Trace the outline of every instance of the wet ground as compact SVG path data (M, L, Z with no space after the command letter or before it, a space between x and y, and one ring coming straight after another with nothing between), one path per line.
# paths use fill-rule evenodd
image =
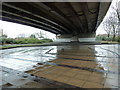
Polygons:
M114 45L85 45L71 44L69 45L55 46L51 46L31 47L25 47L10 49L2 50L1 52L1 56L2 60L0 60L0 65L1 69L0 72L2 76L0 85L4 87L13 88L13 87L18 88L35 88L64 87L68 87L89 88L120 88L118 82L118 78L120 74L118 69L120 56L119 51L120 51L119 47L120 46L116 44ZM45 83L42 82L45 81Z

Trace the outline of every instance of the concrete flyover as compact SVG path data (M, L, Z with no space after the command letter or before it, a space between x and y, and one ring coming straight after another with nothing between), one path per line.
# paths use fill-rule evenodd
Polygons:
M57 35L57 41L65 42L78 41L94 41L95 33L96 29L102 20L106 13L110 5L110 2L2 2L2 10L0 10L0 11L2 14L2 20L7 21L18 23L22 24L27 25L45 30L53 33Z

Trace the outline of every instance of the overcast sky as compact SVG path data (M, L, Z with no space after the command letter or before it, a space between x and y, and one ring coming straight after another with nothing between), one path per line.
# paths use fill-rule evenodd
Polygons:
M96 34L96 35L101 34L106 34L106 30L105 32L104 29L102 26L102 21L100 25L97 29ZM107 18L109 16L110 16L112 15L110 14L114 12L113 8L110 7L108 10L108 11L106 15L103 20L103 23ZM112 0L111 6L113 6L115 8L119 7L116 5L119 5L115 3L117 2L120 2L120 0Z
M40 32L40 29L39 29L32 27L18 24L4 21L0 21L0 29L3 29L3 33L6 34L7 34L8 37L14 38L18 36L19 34L23 34L24 33L28 36L34 33L39 32ZM102 27L101 25L100 25L97 30L96 32L97 36L99 34L105 34L106 33ZM44 31L42 30L43 33L46 33L46 36L50 38L55 38L55 35L49 32ZM115 1L117 0L113 0L114 2L113 3L117 2ZM109 15L109 12L106 14Z
M8 37L14 38L18 36L20 34L26 34L24 35L29 36L34 33L39 33L41 31L44 33L46 33L46 37L51 38L51 39L56 37L55 36L55 35L49 32L36 28L24 25L13 23L4 21L0 21L0 29L3 29L3 33L6 34L7 34Z

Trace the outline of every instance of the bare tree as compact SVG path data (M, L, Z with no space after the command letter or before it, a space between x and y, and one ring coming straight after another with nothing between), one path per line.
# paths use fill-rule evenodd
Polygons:
M106 31L108 38L109 38L111 31L111 24L109 23L109 19L106 19L102 24L105 31Z
M111 12L109 16L107 18L103 24L104 26L105 31L108 33L108 37L110 33L111 33L113 37L112 36L112 41L114 41L117 33L118 32L118 28L120 25L120 14L119 5L120 3L116 2L114 6L111 6Z
M119 22L118 22L120 26L120 0L118 0L117 4L116 2L117 9L115 10L117 14L117 17Z
M112 41L114 41L116 36L117 31L116 27L117 29L117 22L115 18L114 19L114 14L112 17L111 15L108 19L109 23L108 21L109 27L111 27L111 33L113 37L112 36Z
M117 31L119 32L117 32L119 37L120 33L120 0L118 0L117 5L117 11L118 23Z
M107 33L108 37L111 35L112 37L113 35L112 40L113 41L114 41L117 34L119 35L120 23L120 0L117 1L113 4L111 5L110 9L110 13L108 17L106 17L106 18L103 22L102 24L104 29Z
M117 35L119 33L120 25L120 0L117 0L115 4L115 6L112 6L113 14L112 12L114 19L114 21L117 21L113 24L117 24L113 26L113 30ZM114 39L114 34L113 37ZM115 29L116 29L116 30L115 31Z

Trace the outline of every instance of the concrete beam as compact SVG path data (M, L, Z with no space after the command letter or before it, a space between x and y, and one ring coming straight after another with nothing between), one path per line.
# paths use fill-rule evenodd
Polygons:
M43 3L36 3L32 5L35 5L33 6L37 8L38 7L40 8L38 9L44 13L47 13L44 15L50 15L48 16L52 18L49 19L52 19L53 17L53 19L61 22L65 27L70 28L68 27L73 28L74 28L70 22L64 17L59 13L57 12L52 8L48 6ZM69 30L67 29L64 31L69 32Z
M5 16L0 16L1 19L2 17L2 21L3 20L11 22L14 22L26 25L38 28L40 29L40 28L47 31L57 34L59 33L57 32L56 31L49 28L38 25L34 23L29 22L17 19L15 19Z
M2 10L3 11L0 10L1 13L2 11L2 15L5 16L4 14L8 15L6 16L11 15L9 16L13 17L13 21L15 18L21 18L21 20L24 19L24 21L28 21L33 22L36 24L46 27L47 27L56 31L59 33L65 33L63 31L49 24L36 20L25 16L21 16L20 14L17 14L6 11Z
M46 21L46 23L52 24L57 26L58 27L62 28L60 29L65 29L66 31L66 28L62 26L55 22L43 17L37 14L35 14L39 12L34 13L33 15L33 12L28 11L30 10L26 10L22 8L11 5L7 3L2 3L3 6L7 6L8 7L16 10L17 13L18 11L21 12L31 15L38 18L42 19L42 21Z
M3 5L5 8L5 10L3 10L3 14L4 20L8 20L15 22L23 23L26 25L28 25L38 27L41 29L43 28L48 31L53 32L56 34L60 34L63 35L67 34L71 34L70 41L79 41L79 38L86 38L90 36L92 34L88 34L87 33L91 32L95 32L95 28L97 21L97 17L98 19L98 24L100 23L103 18L101 18L105 15L106 11L105 9L108 7L103 8L103 6L107 6L106 3L111 3L109 2L101 2L87 3L89 2L84 3L84 2L73 3L67 2L69 3L64 2L60 3L56 2L49 3L51 2L33 2L35 3L27 2L19 2L21 3L15 2L4 2ZM99 19L98 17L98 10L99 12ZM100 5L100 11L99 8L99 3ZM87 35L85 35L86 33ZM109 7L109 4L108 5ZM51 8L52 7L54 8Z
M111 3L112 2L100 2L100 5L98 18L96 27L98 27L102 21L108 10ZM111 1L112 1L113 0L111 0Z

